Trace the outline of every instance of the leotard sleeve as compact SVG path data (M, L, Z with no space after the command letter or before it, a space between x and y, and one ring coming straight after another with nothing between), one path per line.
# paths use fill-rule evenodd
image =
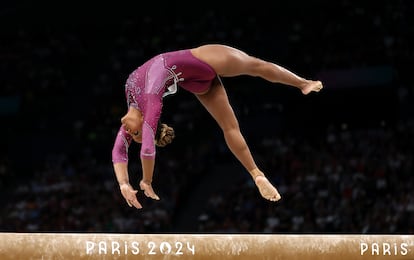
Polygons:
M125 130L122 126L121 126L117 134L112 151L112 162L115 163L124 162L128 163L128 149L131 143L132 139L132 138Z
M155 145L155 134L157 129L157 125L160 117L162 106L162 97L156 94L148 93L145 98L146 102L145 103L144 120L142 128L142 142L140 154L141 158L148 159L155 159L156 152Z

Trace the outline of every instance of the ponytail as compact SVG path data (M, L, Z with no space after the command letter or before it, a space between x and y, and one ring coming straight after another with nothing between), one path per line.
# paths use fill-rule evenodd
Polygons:
M171 143L175 137L174 129L166 124L162 123L158 123L158 125L155 138L155 142L156 146L163 147L167 146L166 145Z

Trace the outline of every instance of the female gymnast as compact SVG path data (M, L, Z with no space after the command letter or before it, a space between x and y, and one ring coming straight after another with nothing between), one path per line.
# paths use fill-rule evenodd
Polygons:
M220 77L232 77L242 75L248 75L262 78L270 82L283 84L296 87L305 95L313 91L318 92L324 87L320 81L307 80L276 64L251 56L240 50L229 46L217 44L208 44L194 48L175 51L159 54L146 62L131 73L126 82L125 89L128 111L121 119L121 126L116 137L112 152L112 160L115 173L122 194L130 207L143 208L136 196L137 192L129 183L128 172L128 148L133 140L141 144L140 156L143 176L139 186L146 196L156 200L160 199L151 186L153 178L156 151L155 146L164 146L171 142L174 137L174 130L165 124L160 124L159 120L163 104L163 97L175 93L178 86L194 94L222 129L227 146L252 177L262 197L271 201L278 201L281 197L278 191L268 180L264 174L258 167L240 130L238 121L231 106Z

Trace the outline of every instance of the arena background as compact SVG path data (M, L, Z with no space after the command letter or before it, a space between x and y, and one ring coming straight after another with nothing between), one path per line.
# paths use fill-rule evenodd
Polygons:
M193 7L176 2L140 4L136 1L92 4L55 1L21 1L0 3L0 118L1 122L0 191L0 230L8 232L203 233L314 233L414 234L413 151L414 144L412 68L413 64L413 0L381 1L278 1L271 5L257 2L244 5L239 2L230 9L200 2ZM183 90L165 99L163 119L175 128L177 136L173 144L163 149L159 149L153 186L162 199L158 202L149 201L139 192L139 199L145 208L138 210L128 207L120 194L112 169L111 150L120 119L126 109L123 86L128 74L145 60L160 52L196 46L205 43L225 43L239 48L251 54L280 64L305 77L323 80L325 87L322 92L303 96L295 89L250 77L227 78L223 80L243 131L258 163L281 192L283 199L275 204L262 199L250 178L228 151L218 127L192 95ZM139 145L130 149L131 182L136 187L141 174L138 157Z

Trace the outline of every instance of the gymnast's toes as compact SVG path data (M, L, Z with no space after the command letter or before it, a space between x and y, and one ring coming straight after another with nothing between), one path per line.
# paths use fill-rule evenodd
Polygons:
M257 186L262 197L268 200L276 202L277 201L281 199L281 197L279 193L275 187L270 183L266 177L262 176L257 176L255 180L255 182Z

